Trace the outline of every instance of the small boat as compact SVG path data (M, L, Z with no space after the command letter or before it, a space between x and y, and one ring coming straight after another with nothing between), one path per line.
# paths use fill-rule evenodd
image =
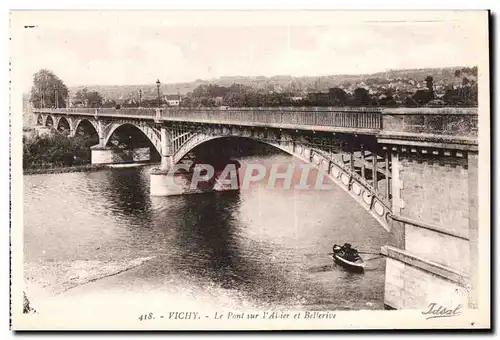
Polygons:
M333 252L331 256L334 261L340 265L350 270L359 272L364 271L365 264L364 262L355 249L351 248L352 250L351 254L346 254L343 247L336 244L333 247Z

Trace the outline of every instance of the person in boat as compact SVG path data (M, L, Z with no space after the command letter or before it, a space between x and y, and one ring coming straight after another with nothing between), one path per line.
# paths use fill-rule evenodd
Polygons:
M347 243L345 243L341 248L343 252L346 259L350 261L354 261L357 258L358 254L357 250L351 247L351 244Z

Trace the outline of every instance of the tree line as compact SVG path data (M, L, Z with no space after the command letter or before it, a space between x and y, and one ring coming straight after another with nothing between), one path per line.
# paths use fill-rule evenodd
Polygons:
M56 167L62 167L86 164L90 164L91 156L91 151L90 147L98 143L98 138L94 136L77 136L70 138L63 134L59 133L54 133L49 135L29 137L23 137L23 169L34 169Z
M407 107L430 106L477 106L478 91L477 84L477 67L456 69L455 74L454 84L448 84L446 89L437 96L433 77L427 76L424 81L427 87L416 90L412 93L402 93L397 88L385 87L381 90L371 91L365 87L358 87L351 92L339 87L330 88L327 92L310 92L305 95L301 95L288 91L271 91L264 89L257 89L247 85L235 84L228 86L223 86L211 84L202 84L182 97L180 105L184 107L216 107L220 106L241 107L313 106L381 106L394 107L398 106ZM168 102L163 98L131 98L120 101L105 98L97 91L90 91L86 88L76 92L71 100L66 85L50 70L42 69L34 75L33 86L31 92L31 101L35 107L68 107L70 101L72 106L117 108L124 107L149 107L168 106ZM378 80L369 78L366 83L376 84Z

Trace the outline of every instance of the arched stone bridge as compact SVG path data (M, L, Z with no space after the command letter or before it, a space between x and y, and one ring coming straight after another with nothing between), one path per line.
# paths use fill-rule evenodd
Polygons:
M395 240L393 245L383 248L387 257L386 270L385 304L394 308L426 308L430 302L447 303L463 299L463 283L470 282L474 287L477 267L477 232L478 110L474 108L233 108L225 110L203 108L195 109L75 109L34 109L38 124L68 131L71 136L77 134L81 126L92 126L99 137L99 144L92 148L92 163L108 163L116 161L109 141L122 126L133 126L150 141L152 146L161 157L161 165L151 173L151 194L168 195L165 183L166 171L199 145L224 137L247 138L272 145L320 168L337 184L370 213L384 228L392 233ZM468 306L474 306L475 294L469 294Z

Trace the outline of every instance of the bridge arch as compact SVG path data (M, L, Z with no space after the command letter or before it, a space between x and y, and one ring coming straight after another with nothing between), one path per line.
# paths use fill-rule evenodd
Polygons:
M79 131L84 130L85 132L85 130L91 134L99 136L99 132L97 124L98 123L93 120L84 118L85 119L81 119L75 120L74 125L74 134L77 135Z
M40 114L38 114L36 120L36 124L38 125L45 126L45 120L44 115Z
M147 125L141 124L134 124L130 122L126 122L124 123L115 123L111 125L111 126L107 128L107 132L104 139L104 145L108 145L110 142L114 134L121 129L126 128L132 128L140 132L154 147L160 156L161 154L161 141L159 133L157 130Z
M172 158L173 164L177 164L191 151L199 145L218 139L229 137L237 137L249 139L269 145L281 150L307 163L312 163L313 166L323 171L326 177L345 191L357 202L374 217L385 230L390 231L391 227L392 205L390 201L374 189L372 184L360 176L349 167L337 159L330 157L327 152L317 148L312 147L306 143L288 140L270 139L262 134L258 135L241 132L234 133L228 130L221 134L199 132L193 135L173 153Z
M45 118L44 126L49 127L54 127L54 120L51 115L47 115L46 120Z
M155 148L158 153L161 154L161 141L160 132L153 128L148 125L142 124L136 124L129 122L121 123L114 123L109 127L104 140L105 140L104 144L107 145L113 135L117 130L126 126L130 126L142 132L142 133L151 143Z
M65 131L70 132L71 130L71 125L69 121L66 117L58 117L56 120L55 127L56 125L56 130L61 131Z

